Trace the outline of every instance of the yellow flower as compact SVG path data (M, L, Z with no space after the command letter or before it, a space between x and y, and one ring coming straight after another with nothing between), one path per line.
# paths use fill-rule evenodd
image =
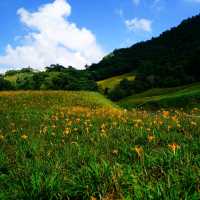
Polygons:
M20 136L22 137L21 138L25 140L29 137L28 136L24 134Z
M66 127L68 128L65 128L64 133L66 135L68 135L70 132L70 128Z
M154 140L155 140L155 136L151 135L148 136L148 141L151 142Z
M197 123L193 121L191 123L192 126L197 126Z
M118 150L114 149L112 152L113 155L118 155Z
M78 130L78 128L74 128L74 131L77 132Z
M79 118L77 118L76 121L76 123L80 123L81 119Z
M168 145L171 150L172 150L175 155L176 151L176 150L180 148L180 145L176 144L177 143L173 143Z
M106 127L107 126L103 123L101 126L101 129L105 129Z
M175 114L173 117L172 115L172 120L176 122L177 120L177 116Z
M4 140L4 136L2 135L0 135L0 140Z
M168 112L170 111L163 111L162 115L164 116L162 117L168 118L170 113Z
M162 126L164 122L161 120L160 119L158 123Z
M52 129L55 129L56 127L56 125L54 123L52 126Z
M138 124L135 124L134 127L137 128L139 127Z
M134 149L138 156L141 157L142 156L144 152L143 147L139 146L136 146Z

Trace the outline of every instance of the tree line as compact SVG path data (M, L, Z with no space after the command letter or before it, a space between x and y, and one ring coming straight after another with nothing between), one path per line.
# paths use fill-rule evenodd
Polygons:
M46 67L45 71L35 71L34 69L30 68L24 68L20 70L10 70L5 73L5 74L0 76L0 90L76 90L90 90L94 91L97 90L97 85L95 81L91 76L92 75L85 70L77 70L70 66L71 67L65 68L64 66L60 65L56 64L58 65L52 65L48 67ZM15 81L10 81L10 77L14 77Z

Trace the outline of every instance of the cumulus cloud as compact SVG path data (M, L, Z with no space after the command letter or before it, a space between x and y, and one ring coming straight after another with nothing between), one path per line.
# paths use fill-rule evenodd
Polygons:
M86 28L80 28L74 23L69 21L67 17L71 16L71 7L66 0L56 0L52 3L46 4L42 6L35 12L30 12L24 8L20 8L17 13L18 13L21 22L29 29L29 33L23 37L23 44L13 48L10 44L6 46L5 54L0 56L0 64L5 71L5 66L12 66L17 68L22 67L31 66L38 69L42 69L46 66L53 64L61 64L65 66L71 65L79 69L83 68L85 64L90 64L97 61L103 57L104 53L102 49L96 40L95 35L91 31Z
M132 31L138 31L151 32L152 30L152 21L144 18L139 19L137 18L133 18L135 19L127 20L126 19L125 24L128 29Z

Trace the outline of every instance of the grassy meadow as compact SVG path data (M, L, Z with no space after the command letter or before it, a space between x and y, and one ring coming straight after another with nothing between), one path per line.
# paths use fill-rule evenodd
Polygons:
M22 200L33 199L64 199L113 200L118 199L122 200L143 199L191 199L196 200L200 199L200 109L192 108L186 112L182 109L160 109L154 112L142 110L126 110L116 105L98 93L90 92L68 92L56 91L26 92L21 91L17 92L0 92L0 199L5 200L18 199Z
M186 109L190 109L193 107L199 107L200 103L200 83L194 83L194 84L177 87L169 88L156 88L148 90L142 93L136 94L125 98L119 101L118 104L123 107L129 109L139 107L154 109L165 108L171 107L178 108L184 107Z

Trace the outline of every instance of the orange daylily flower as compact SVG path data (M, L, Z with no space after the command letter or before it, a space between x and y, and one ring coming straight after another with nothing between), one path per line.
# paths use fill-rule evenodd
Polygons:
M154 140L155 140L155 136L151 135L148 136L148 141L151 142Z
M180 145L176 144L177 143L173 143L168 145L171 150L172 150L175 155L176 151L176 150L180 148Z
M21 138L25 140L29 137L28 136L24 134L20 136L22 137Z
M169 111L163 111L162 115L166 118L168 118L170 114Z
M142 156L144 152L143 147L139 146L136 146L134 149L135 151L138 155L140 158Z

